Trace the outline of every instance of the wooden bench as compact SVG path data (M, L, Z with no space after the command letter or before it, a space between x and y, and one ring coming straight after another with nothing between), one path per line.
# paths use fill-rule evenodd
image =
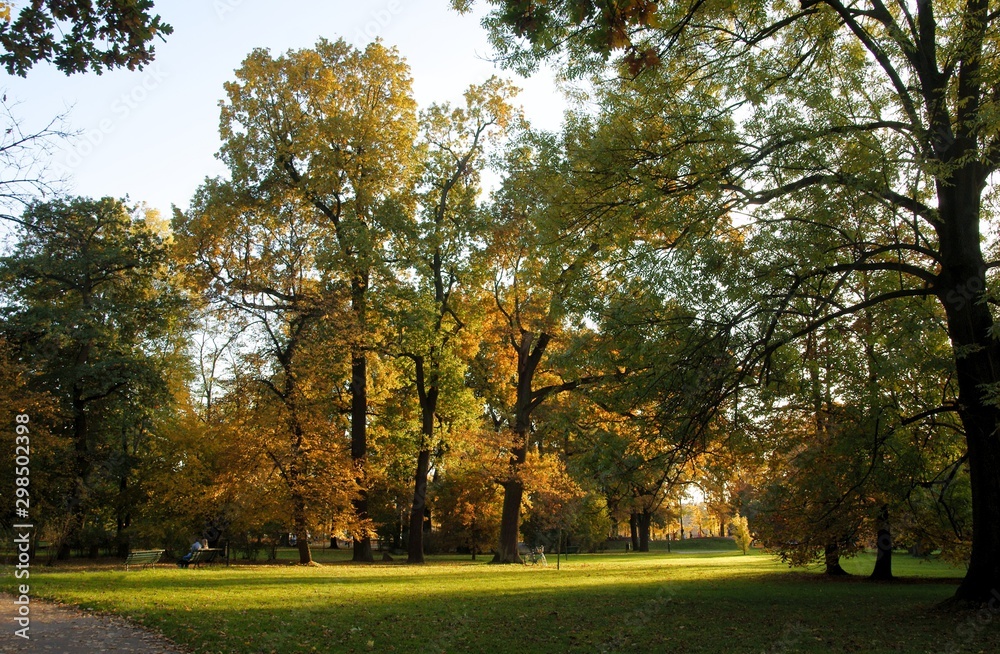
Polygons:
M225 550L218 548L204 548L194 551L191 557L187 562L188 567L193 564L198 568L202 564L208 564L213 563L225 558Z
M164 551L162 548L157 550L139 550L130 552L125 561L126 572L130 566L137 566L144 568L152 565L158 562Z

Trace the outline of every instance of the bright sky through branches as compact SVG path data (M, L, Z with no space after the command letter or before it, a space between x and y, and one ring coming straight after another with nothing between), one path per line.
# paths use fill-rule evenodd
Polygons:
M116 71L67 77L49 66L37 65L24 80L5 75L1 85L11 101L21 102L14 112L24 121L24 129L41 128L54 116L70 108L68 129L81 132L81 136L54 157L53 166L70 181L69 193L96 197L107 195L145 202L167 214L171 204L186 207L196 187L205 177L224 174L224 167L213 157L218 148L219 101L224 97L223 83L233 79L236 68L254 47L267 47L276 55L289 49L312 47L321 36L332 40L342 37L361 49L375 37L398 48L411 67L415 98L422 108L435 101L459 102L464 89L497 73L512 79L524 91L519 99L535 127L557 129L565 104L548 71L526 80L504 71L485 59L492 54L478 17L451 12L448 0L302 0L281 5L260 0L158 0L155 10L176 29L166 42L156 42L156 61L144 71Z

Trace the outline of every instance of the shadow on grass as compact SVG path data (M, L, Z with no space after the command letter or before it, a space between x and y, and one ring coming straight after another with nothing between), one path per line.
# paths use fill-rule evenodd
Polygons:
M625 562L616 557L580 557L561 571L515 566L456 566L438 563L425 566L248 566L195 570L158 569L138 572L61 572L32 575L36 594L124 614L199 652L359 652L384 651L525 653L570 652L844 652L903 653L1000 651L997 623L971 632L961 616L940 615L932 608L954 592L953 582L937 579L886 585L863 583L861 578L831 580L817 574L788 572L766 557L632 556Z

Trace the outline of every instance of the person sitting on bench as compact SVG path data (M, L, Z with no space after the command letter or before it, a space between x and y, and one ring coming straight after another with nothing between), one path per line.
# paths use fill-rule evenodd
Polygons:
M178 561L177 566L183 568L187 568L192 557L195 551L201 550L203 546L201 541L196 538L190 548L189 553L184 556Z

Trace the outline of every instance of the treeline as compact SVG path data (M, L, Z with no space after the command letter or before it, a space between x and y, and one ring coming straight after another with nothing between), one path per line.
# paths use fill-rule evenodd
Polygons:
M406 63L378 42L360 51L342 41L320 43L283 55L254 50L227 86L219 124L227 176L208 180L168 222L145 208L110 199L70 198L32 202L17 220L15 243L0 263L3 281L4 411L32 416L34 523L64 558L77 549L167 546L178 552L197 533L251 550L288 532L295 534L301 563L311 562L310 535L351 535L355 561L372 561L371 538L392 542L418 564L429 547L493 553L495 562L517 562L519 540L551 545L558 534L591 549L627 523L639 550L648 549L651 525L672 523L688 486L697 485L723 529L741 515L759 540L795 565L823 559L837 573L839 557L877 546L883 577L895 545L965 561L972 541L973 488L947 307L933 301L913 259L939 243L870 187L797 186L785 176L807 164L869 170L876 158L900 177L906 173L906 140L863 139L822 155L810 151L737 189L732 167L765 154L749 152L732 117L711 110L724 99L696 86L681 94L668 68L651 68L635 79L599 85L589 108L569 113L561 133L534 131L516 106L516 89L496 77L469 88L462 103L416 107ZM847 100L823 97L810 121L831 117ZM769 185L795 188L762 201ZM772 117L747 117L749 131Z

